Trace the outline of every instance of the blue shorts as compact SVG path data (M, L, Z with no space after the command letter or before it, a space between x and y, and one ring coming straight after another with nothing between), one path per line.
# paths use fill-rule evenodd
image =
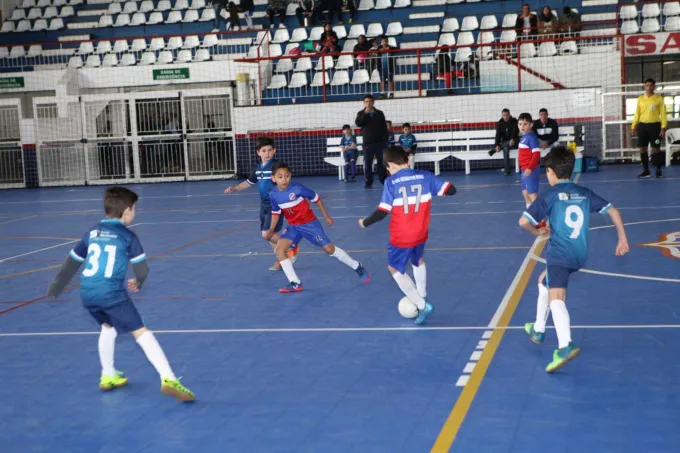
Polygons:
M84 306L93 318L101 325L105 323L113 327L120 332L131 332L144 327L144 323L139 313L131 300L130 300L108 307Z
M358 157L358 150L354 149L354 150L343 151L343 156L346 163L350 163L352 160L356 161Z
M287 227L282 233L280 237L283 239L287 239L293 242L293 244L298 244L301 239L304 238L314 245L321 247L327 244L331 243L331 241L326 234L319 220L313 220L315 221L300 225L288 225Z
M566 289L568 285L568 281L571 274L578 271L578 269L569 268L564 266L554 265L548 265L545 280L545 285L549 288L562 288Z
M388 265L396 269L401 273L405 273L406 268L406 264L410 261L414 266L418 266L421 258L423 257L425 248L425 243L424 243L414 247L404 248L396 247L388 243Z
M271 205L261 204L260 213L260 227L261 231L266 231L270 229L272 220ZM275 229L276 233L280 232L283 226L284 220L284 216L280 215L277 223Z
M523 171L521 178L521 187L522 191L526 190L530 194L537 194L538 192L539 183L540 167L535 168L530 175L531 176L525 177Z

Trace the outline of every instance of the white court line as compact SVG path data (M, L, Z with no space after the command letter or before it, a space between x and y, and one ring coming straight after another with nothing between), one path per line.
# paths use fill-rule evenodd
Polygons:
M33 215L26 217L15 219L3 222L0 222L0 225L3 225L21 221L31 219L36 217L39 215L35 214L37 215Z
M680 221L680 218L671 218L673 219L668 219L652 220L646 221L632 222L624 223L625 226L637 225L655 223L662 223L669 222ZM598 230L602 229L615 228L615 225L611 224L607 225L592 227L588 230ZM616 208L620 210L622 208Z
M419 331L423 332L432 331L489 331L487 326L436 326L434 327L405 327L327 328L273 328L229 329L201 329L179 330L154 330L154 334L216 334L231 333L250 334L273 333L321 333L336 332L340 333L363 332L404 332ZM680 329L680 324L653 324L647 325L640 324L636 325L573 325L570 329L600 329L604 330L657 329ZM67 332L34 332L0 333L0 337L43 337L66 336L85 336L100 335L100 331ZM523 332L525 326L519 326L495 327L495 329L512 331L517 330ZM547 329L555 329L551 326L546 326Z

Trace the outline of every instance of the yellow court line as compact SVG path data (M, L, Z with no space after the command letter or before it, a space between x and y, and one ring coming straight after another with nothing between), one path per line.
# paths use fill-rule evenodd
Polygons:
M56 264L58 265L54 265L42 268L30 270L18 273L8 274L4 275L0 275L0 279L5 279L27 275L52 269L57 268L61 266L61 264Z
M74 241L79 239L77 238L62 237L40 236L0 236L0 239L37 239L58 240L72 240Z
M520 270L521 276L510 297L507 305L503 311L496 326L488 328L494 330L481 356L439 434L432 448L430 453L445 453L449 452L476 395L483 379L497 350L534 270L536 265L536 260L529 259L524 269ZM534 254L539 257L547 241L539 241L535 247Z
M276 255L272 252L252 252L248 253L222 254L193 254L165 256L159 258L176 259L199 258L239 257L272 256ZM497 247L470 247L448 248L427 248L426 251L468 251L501 250L528 250L532 247L524 246L501 246ZM344 250L348 253L373 253L386 252L386 249L362 249L358 250ZM326 252L320 251L313 251L309 252L300 252L301 255L326 254Z

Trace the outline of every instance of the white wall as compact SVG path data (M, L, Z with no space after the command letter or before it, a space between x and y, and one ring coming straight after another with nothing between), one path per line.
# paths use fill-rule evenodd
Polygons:
M2 17L4 21L10 18L13 10L19 5L21 0L0 0L0 8L2 11Z
M497 122L503 108L509 108L513 116L517 117L520 113L527 111L537 118L539 109L543 107L547 108L552 118L560 119L579 117L602 117L599 89L589 89L540 91L491 94L404 99L376 100L375 106L384 112L387 119L392 121L395 125L405 122L448 122L459 120L464 123ZM353 126L357 112L364 107L361 101L351 102L309 104L234 108L235 131L238 135L252 131L267 131L291 129L310 129L341 128L343 124L348 123Z

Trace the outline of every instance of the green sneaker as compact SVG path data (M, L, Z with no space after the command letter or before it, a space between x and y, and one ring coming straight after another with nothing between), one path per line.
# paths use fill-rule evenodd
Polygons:
M539 345L543 343L545 336L545 332L538 332L534 330L534 323L526 323L524 329L527 334L530 338L533 343Z
M195 400L195 395L188 389L181 384L179 379L173 380L165 378L162 379L161 392L166 395L172 396L183 402L191 402Z
M567 362L577 357L580 353L580 347L571 342L567 347L560 349L555 350L553 355L553 359L551 363L546 367L546 372L552 373L560 369L565 366Z
M103 391L110 391L128 384L128 380L122 372L116 371L116 374L112 376L101 376L99 388Z

